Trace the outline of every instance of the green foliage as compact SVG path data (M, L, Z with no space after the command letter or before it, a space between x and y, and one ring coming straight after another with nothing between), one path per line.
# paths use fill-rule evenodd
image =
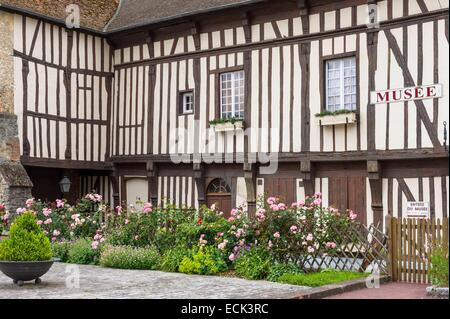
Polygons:
M8 238L1 241L0 244L0 260L9 261L42 261L52 259L52 252L50 242L36 222L36 218L32 213L26 212L16 218L10 229Z
M67 262L77 264L97 264L99 256L99 250L92 249L92 241L86 238L82 238L69 245L68 257Z
M439 246L434 247L431 253L431 258L430 256L431 264L431 268L429 272L432 284L438 287L449 287L449 254L448 249L440 245Z
M269 273L267 277L267 280L275 282L277 282L281 276L287 273L296 274L302 273L302 272L298 266L292 263L279 263L271 266L270 269Z
M304 274L290 273L286 273L281 276L278 280L278 282L295 285L305 286L312 287L317 287L331 284L353 280L366 277L368 273L355 272L347 271L339 271L326 269L325 271Z
M242 118L231 117L229 118L220 118L209 121L209 124L214 125L219 124L230 123L234 124L236 122L244 122Z
M192 253L192 257L184 257L181 262L179 266L179 271L183 273L192 274L213 275L223 271L227 269L227 266L222 257L214 247L210 246L206 246L204 247L194 248Z
M100 261L100 265L105 267L125 269L150 269L148 270L156 269L159 263L160 256L157 250L153 248L138 248L127 246L107 246L101 251Z
M268 276L270 269L271 263L271 259L267 251L260 248L253 248L241 254L240 253L235 263L235 270L237 275L244 278L256 280L260 279L264 279Z
M51 244L53 255L54 257L59 259L62 262L67 262L69 255L70 243L66 241L61 241L63 242L54 242Z
M348 114L355 113L355 111L354 110L340 109L342 110L332 111L327 111L327 110L320 113L315 114L316 117L335 116L334 115Z
M159 267L160 270L170 272L177 272L180 264L182 260L186 257L190 257L191 255L191 250L190 250L183 246L178 246L168 250L162 255Z

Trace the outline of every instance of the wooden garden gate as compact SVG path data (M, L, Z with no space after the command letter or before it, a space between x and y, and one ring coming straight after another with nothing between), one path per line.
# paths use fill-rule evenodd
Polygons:
M386 222L389 239L390 263L390 273L393 281L402 281L414 283L430 283L430 279L428 275L428 269L430 269L430 254L432 247L438 244L442 245L448 250L448 241L449 235L448 222L448 218L441 219L400 219L388 216Z

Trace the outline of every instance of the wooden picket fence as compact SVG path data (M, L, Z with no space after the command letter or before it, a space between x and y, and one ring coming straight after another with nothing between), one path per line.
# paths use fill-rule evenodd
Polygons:
M393 281L401 281L413 283L430 283L428 272L430 268L430 254L433 247L440 245L448 249L449 228L448 227L448 218L441 219L400 219L388 216L386 222L389 239L390 263L390 273Z

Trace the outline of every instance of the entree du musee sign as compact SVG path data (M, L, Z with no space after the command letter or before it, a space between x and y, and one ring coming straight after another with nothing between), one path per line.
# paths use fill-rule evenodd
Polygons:
M404 101L410 101L423 99L427 99L438 98L442 97L442 84L432 84L434 85L429 85L412 87L395 89L388 90L376 91L371 92L371 104L392 103Z

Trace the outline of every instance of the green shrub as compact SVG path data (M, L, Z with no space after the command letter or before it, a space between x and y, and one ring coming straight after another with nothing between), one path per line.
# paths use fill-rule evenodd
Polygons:
M437 246L432 250L430 259L431 261L430 278L433 285L440 287L449 287L449 252L443 246Z
M154 248L138 248L127 246L107 246L102 250L100 258L100 265L105 267L125 269L156 269L158 265L160 257L158 251Z
M15 220L10 229L8 238L1 241L0 244L0 260L9 261L40 261L52 259L52 252L50 242L37 223L36 217L31 213L26 212L15 219Z
M53 255L54 257L59 259L62 262L67 262L69 256L70 242L64 241L62 242L55 242L51 244Z
M258 248L254 248L249 251L239 255L235 263L235 270L237 275L244 278L253 280L264 279L268 276L270 269L271 264L271 260L269 254L265 250Z
M365 277L369 274L367 273L356 272L346 271L342 271L330 270L326 269L326 270L320 272L301 274L285 273L279 278L278 282L296 285L312 287L317 287L330 284L353 280Z
M92 247L92 241L88 239L82 238L69 245L68 257L67 262L77 264L98 264L99 250L94 250Z
M160 270L170 272L177 272L180 264L184 257L190 257L192 252L188 249L182 246L178 246L168 250L162 255L159 267Z
M279 278L283 275L287 273L290 273L297 274L302 272L298 266L292 263L279 263L271 266L270 269L269 273L267 277L267 280L275 282L277 282Z
M179 271L183 273L192 274L213 275L226 270L227 266L221 255L214 246L207 246L206 247L194 248L192 253L192 257L184 257L181 262L179 266Z

